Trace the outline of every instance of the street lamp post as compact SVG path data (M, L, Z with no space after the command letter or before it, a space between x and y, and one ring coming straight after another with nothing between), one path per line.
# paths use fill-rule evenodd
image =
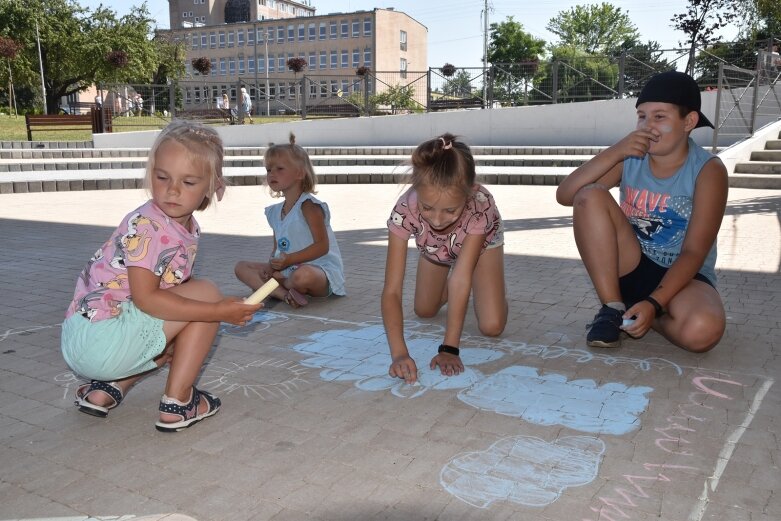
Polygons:
M270 89L269 78L269 68L268 45L268 33L267 29L264 33L265 59L265 93L267 109L267 117L270 117L270 100L269 93L270 95L269 87Z
M254 82L255 88L255 110L256 116L258 113L258 95L259 91L258 86L258 68L257 43L257 20L253 24L254 36L253 34L254 48L254 59L255 65L254 70L255 78Z

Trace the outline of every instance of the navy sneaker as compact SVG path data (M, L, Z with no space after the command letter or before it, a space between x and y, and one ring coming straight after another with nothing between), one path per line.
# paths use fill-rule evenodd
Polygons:
M587 346L594 347L611 348L620 346L621 326L623 322L623 312L604 305L603 305L593 320L588 326L590 329L587 335Z

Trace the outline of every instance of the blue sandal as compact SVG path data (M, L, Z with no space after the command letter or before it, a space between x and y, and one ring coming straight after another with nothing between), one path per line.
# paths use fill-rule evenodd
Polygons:
M124 397L122 390L115 382L109 382L93 380L88 384L83 384L77 389L75 405L78 405L80 411L90 415L103 418L107 417L109 410L118 406L122 401ZM90 394L98 391L105 393L113 400L112 404L105 406L100 406L86 400Z
M173 398L163 395L159 407L160 413L170 414L179 416L182 420L175 422L166 422L159 420L156 423L156 429L162 432L175 432L180 431L193 425L198 422L215 414L219 411L221 404L220 399L210 393L199 390L193 386L189 403L183 403ZM198 414L198 407L201 399L205 399L209 406L206 412Z

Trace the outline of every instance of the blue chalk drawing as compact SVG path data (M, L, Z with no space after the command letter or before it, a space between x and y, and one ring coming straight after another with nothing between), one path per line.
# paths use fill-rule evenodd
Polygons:
M522 366L511 366L485 378L470 387L459 392L458 399L479 409L491 411L505 415L519 417L529 422L541 425L560 425L585 432L621 435L639 428L639 416L648 406L648 395L654 388L642 386L627 386L621 383L607 383L599 386L591 379L569 380L563 375L552 373L539 375L536 368Z
M499 440L486 450L458 455L445 465L440 474L440 483L449 492L461 500L477 508L486 508L496 501L508 501L526 506L541 507L551 504L569 487L586 485L595 479L605 448L604 442L597 438L582 436L568 436L549 442L536 437L515 436Z
M285 322L290 319L287 315L264 310L255 313L252 318L247 324L240 326L229 324L222 324L219 331L220 334L227 334L232 336L247 337L252 333L265 330L275 323Z
M433 339L427 336L410 335L406 340L410 354L418 364L418 382L411 386L396 378L387 375L391 360L383 327L377 323L358 329L343 329L323 331L306 336L306 342L292 346L293 350L308 356L300 362L302 366L321 368L320 377L327 381L354 381L357 388L367 391L380 391L389 390L396 396L410 398L416 397L431 389L464 389L483 379L482 373L471 367L502 358L504 353L497 350L481 348L463 348L461 356L466 368L461 375L446 377L438 370L429 370L428 363L437 351Z

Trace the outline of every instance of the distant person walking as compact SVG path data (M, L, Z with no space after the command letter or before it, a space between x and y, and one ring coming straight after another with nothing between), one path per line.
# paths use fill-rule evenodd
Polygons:
M245 116L249 118L251 124L253 120L251 116L252 100L250 96L245 87L241 87L241 98L242 108Z

